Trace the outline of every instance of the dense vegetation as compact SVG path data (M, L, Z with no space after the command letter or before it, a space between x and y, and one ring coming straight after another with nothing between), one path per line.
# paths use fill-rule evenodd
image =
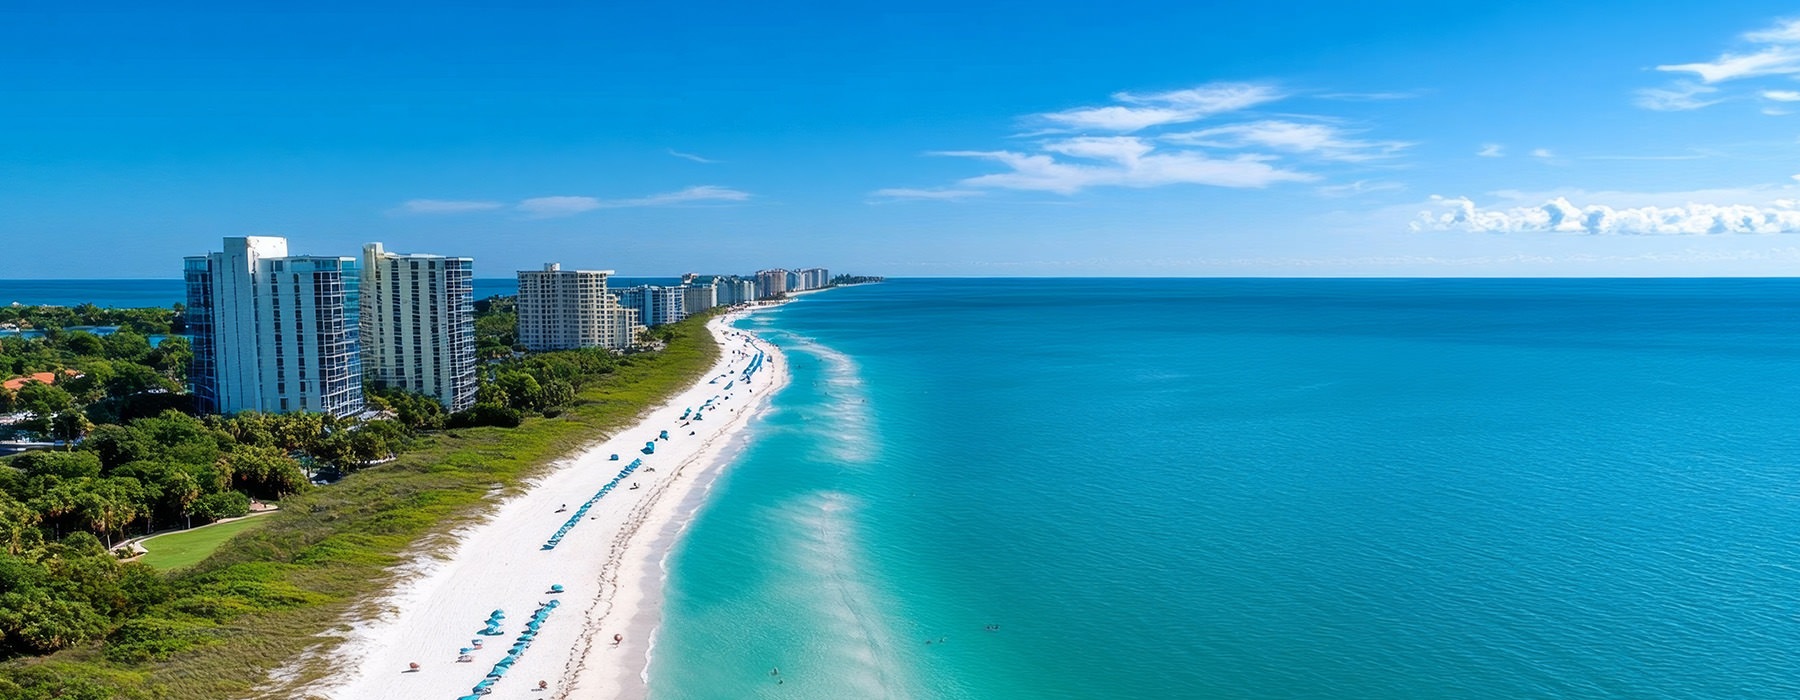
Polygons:
M397 420L345 421L310 414L197 418L174 411L143 413L123 400L146 394L70 391L69 379L55 384L69 399L41 390L30 391L32 419L65 415L119 417L119 423L95 426L76 450L23 454L0 473L0 655L20 656L0 666L0 700L51 698L219 698L245 695L265 682L274 665L308 650L356 602L390 581L388 569L406 549L479 513L496 485L510 489L543 465L629 422L640 412L699 377L718 355L700 317L656 330L664 350L620 356L597 350L521 355L511 345L510 306L488 304L478 316L478 344L499 360L483 366L477 408L450 416L432 399L395 391L370 391L370 404L393 411ZM282 500L265 525L229 540L201 563L165 576L107 555L103 541L167 524L239 514L250 497ZM43 360L32 371L97 367L115 357L55 335L4 352ZM330 487L308 488L305 464L348 474ZM318 669L302 668L293 680L306 681ZM171 384L180 377L145 364Z
M181 303L169 308L108 308L87 304L74 307L52 306L0 306L0 326L10 325L26 329L58 330L74 326L116 326L146 335L183 333L185 307Z

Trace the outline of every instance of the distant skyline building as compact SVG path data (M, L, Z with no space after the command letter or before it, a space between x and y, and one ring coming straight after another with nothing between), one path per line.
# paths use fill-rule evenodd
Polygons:
M647 285L640 285L622 290L618 296L619 304L625 308L637 310L641 324L652 327L678 322L686 318L685 303L685 287L678 287Z
M705 284L685 284L681 287L683 294L683 316L691 316L701 313L718 305L717 288L715 282Z
M521 271L517 273L519 291L517 305L519 342L534 351L596 347L619 349L630 347L642 327L637 310L624 307L607 289L607 280L613 272L609 270L562 270L558 263L547 263L541 271Z
M348 417L364 410L360 348L360 275L356 258L328 256L289 256L285 237L227 237L221 252L184 258L188 328L193 339L190 378L199 411L228 414L251 410L273 413L316 412Z
M762 299L771 298L786 293L788 289L788 272L783 269L760 270L756 274L757 298Z
M473 258L420 254L399 254L385 251L381 243L369 243L363 247L361 337L364 369L369 382L384 388L401 388L435 398L453 413L473 406L477 387L473 297Z
M724 277L713 280L717 305L728 306L753 302L758 298L756 282L752 280L735 277Z
M799 289L804 290L820 289L828 286L830 279L827 268L810 268L800 269L796 273L799 279Z

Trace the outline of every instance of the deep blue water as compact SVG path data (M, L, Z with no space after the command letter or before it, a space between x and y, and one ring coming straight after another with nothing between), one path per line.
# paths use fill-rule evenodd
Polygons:
M787 349L796 375L671 557L666 618L651 671L654 698L1213 698L1580 697L1791 698L1800 686L1800 280L901 280L816 294L745 322Z
M0 305L10 304L75 306L85 302L105 307L166 307L185 302L185 286L180 278L164 279L76 280L0 280ZM478 278L474 280L474 298L481 299L496 295L511 295L517 293L516 277ZM678 281L672 278L636 278L618 277L609 279L609 286L620 288L640 284L671 284Z

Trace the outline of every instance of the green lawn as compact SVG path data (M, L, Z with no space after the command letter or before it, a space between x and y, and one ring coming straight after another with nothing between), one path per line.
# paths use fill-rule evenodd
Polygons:
M198 563L229 539L241 532L259 527L267 522L267 517L250 517L237 520L149 538L139 543L148 551L139 561L161 572L186 567Z

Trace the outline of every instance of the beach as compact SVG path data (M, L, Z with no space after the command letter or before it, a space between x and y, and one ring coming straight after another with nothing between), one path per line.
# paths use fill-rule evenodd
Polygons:
M524 491L501 502L481 522L454 532L455 544L436 554L421 552L402 567L395 589L378 603L379 615L353 623L330 656L332 672L303 695L333 699L463 697L488 688L487 698L644 697L645 671L659 615L663 560L712 483L741 444L743 431L788 378L785 358L770 344L728 326L741 312L714 318L707 326L722 346L720 361L692 387L646 415L639 423L557 464Z

